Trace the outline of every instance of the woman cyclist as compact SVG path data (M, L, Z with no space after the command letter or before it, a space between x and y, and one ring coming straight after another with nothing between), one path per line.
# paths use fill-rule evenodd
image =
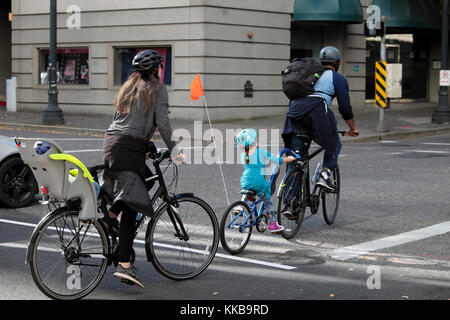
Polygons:
M164 57L155 50L148 49L140 52L135 56L132 62L132 68L134 72L122 86L114 101L115 111L112 123L106 131L103 149L103 159L108 170L117 173L131 171L141 178L143 183L137 184L139 188L152 187L144 184L145 178L153 175L146 164L147 154L149 150L149 142L157 128L169 150L173 152L175 144L171 139L172 131L168 115L168 94L166 88L160 81ZM125 202L113 199L114 203L110 209L110 217L114 219L121 211L122 213L119 230L119 262L114 276L120 279L130 281L143 288L144 286L137 276L134 267L130 262L134 235L133 228L138 212Z

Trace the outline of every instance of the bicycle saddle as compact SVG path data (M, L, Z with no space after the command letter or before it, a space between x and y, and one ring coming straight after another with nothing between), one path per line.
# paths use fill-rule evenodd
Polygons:
M239 192L242 194L244 194L250 196L256 196L256 192L252 190L250 190L244 189Z

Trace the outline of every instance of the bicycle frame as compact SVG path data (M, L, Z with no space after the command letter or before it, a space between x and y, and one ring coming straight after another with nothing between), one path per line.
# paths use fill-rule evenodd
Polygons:
M280 158L283 154L287 154L287 155L296 157L297 161L300 161L297 164L303 172L304 176L303 180L308 182L304 184L306 189L305 196L306 194L306 199L308 202L311 195L310 176L310 174L309 161L315 157L319 154L325 149L321 147L320 147L310 154L308 152L302 157L294 152L290 149L286 148L281 150L279 154ZM280 191L282 189L279 189L279 193Z
M246 228L249 228L255 226L258 222L258 218L259 220L262 216L264 211L264 204L263 199L259 199L255 201L251 201L249 205L250 209L250 213L243 223L241 224L240 225L240 232L244 232L242 231ZM231 228L236 219L240 217L244 214L244 210L242 210L239 214L228 223L227 228ZM254 215L255 219L255 220L248 224L248 220ZM245 201L246 197L244 194L241 200L247 203L247 201ZM258 208L258 203L262 203L260 207Z
M154 210L156 213L160 206L167 202L168 208L167 212L176 232L175 235L181 239L187 241L189 237L177 211L178 204L177 199L183 196L193 196L193 193L183 193L170 196L159 164L168 156L164 154L159 157L160 158L154 160L153 163L155 170L155 175L147 179L147 181L157 179L159 186L151 199L151 205L154 206L160 197L163 201ZM113 231L112 224L113 219L109 217L108 211L106 207L106 201L102 201L102 197L100 194L99 199L99 208L103 213L109 227L109 232L106 233L111 237L113 243L109 250L112 250L117 243L118 234ZM136 237L140 229L146 220L146 216L142 216L140 219L136 220L134 231L134 237ZM98 173L96 170L93 177L97 178ZM147 258L150 262L151 256L147 253Z

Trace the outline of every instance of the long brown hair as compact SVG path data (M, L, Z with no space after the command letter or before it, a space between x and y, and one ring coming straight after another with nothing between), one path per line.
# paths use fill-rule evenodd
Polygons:
M154 93L157 89L160 84L158 77L153 73L143 75L139 73L133 73L122 86L114 100L114 105L117 112L124 113L129 113L131 109L133 102L138 101L138 110L140 107L140 103L143 102L145 106L145 110L144 113L148 113L151 109L151 105L152 97Z

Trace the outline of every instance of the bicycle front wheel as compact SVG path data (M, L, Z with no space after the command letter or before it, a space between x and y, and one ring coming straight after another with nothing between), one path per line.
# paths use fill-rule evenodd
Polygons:
M203 272L209 265L212 261L217 251L219 239L218 234L218 222L213 210L201 199L191 196L182 196L177 199L179 206L176 208L166 203L162 204L156 212L154 217L149 223L147 229L145 242L147 253L153 265L160 274L170 279L177 280L184 280L192 278ZM182 227L186 232L187 237L183 236ZM168 210L172 210L173 216L169 214ZM171 220L172 216L176 220Z
M305 212L303 175L301 170L293 169L283 178L278 195L277 219L279 224L280 224L285 228L280 234L286 239L291 239L298 233L303 221Z
M38 287L44 294L53 299L66 300L79 299L89 294L100 282L107 268L107 259L108 241L102 227L97 221L80 222L78 218L78 211L74 211L67 208L60 208L49 214L38 226L32 235L28 249L30 257L29 264L31 273L34 281Z
M333 224L336 218L338 210L340 197L340 188L341 190L340 181L340 173L339 168L337 165L332 172L332 176L331 178L333 182L334 186L334 190L322 190L321 196L322 200L322 206L323 214L325 222L329 225Z
M220 237L222 246L229 254L237 254L243 251L249 242L252 231L251 221L252 223L252 217L248 218L251 213L249 206L244 201L236 201L227 208L222 217L220 225ZM250 226L243 227L245 222Z

